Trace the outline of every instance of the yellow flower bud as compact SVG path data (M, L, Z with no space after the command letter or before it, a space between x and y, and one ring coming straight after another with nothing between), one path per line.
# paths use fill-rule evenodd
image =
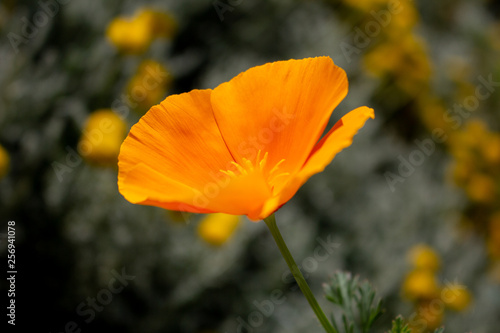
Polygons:
M474 165L467 161L463 160L457 160L453 166L451 172L452 179L457 185L462 186L468 182L469 178L473 173L474 167Z
M78 150L80 155L89 162L102 166L116 166L120 147L126 135L126 125L124 121L110 109L101 109L92 113L88 118L78 145Z
M418 12L415 7L414 2L410 0L401 0L399 3L398 10L397 14L393 14L389 12L390 18L391 20L388 25L385 31L387 35L391 38L397 39L406 38L403 36L411 33L411 29L416 25L419 20Z
M483 155L485 159L488 163L495 164L500 164L500 134L496 133L494 133L484 142L481 144L480 148Z
M0 179L4 177L7 173L9 168L10 162L10 160L8 152L0 145Z
M233 234L240 221L240 217L239 216L220 213L208 214L198 225L198 233L200 237L208 243L215 246L219 246L225 243Z
M163 38L172 39L176 32L177 28L177 24L174 18L169 14L148 9L143 9L137 13L131 18L118 17L111 21L107 29L106 34L110 42L122 52L128 54L140 54L145 52L155 38Z
M472 143L478 143L483 139L487 137L485 136L488 132L488 130L487 126L484 121L483 121L479 119L472 119L467 122L465 130Z
M407 275L403 284L403 293L408 299L413 300L432 299L439 295L439 288L437 280L435 276L432 271L426 270L414 270Z
M499 242L500 244L500 211L495 212L497 213L492 214L492 215L489 221L489 237Z
M484 174L476 173L471 176L466 186L466 192L470 199L477 202L484 203L489 203L495 200L496 188L496 184L492 178Z
M493 282L500 284L500 260L497 260L491 263L491 267L489 269L489 275Z
M425 96L420 98L419 98L417 106L418 106L418 111L424 123L428 128L433 129L439 128L443 130L444 133L448 133L451 132L450 124L443 119L443 115L446 111L446 107L444 106L443 102L434 97ZM443 140L448 140L449 136L448 134L443 134Z
M343 0L344 3L350 6L366 12L368 13L375 8L383 6L387 1L388 0Z
M499 260L500 260L500 243L491 238L489 238L488 240L487 238L486 244L489 255L492 259Z
M444 287L441 293L441 298L448 308L457 311L462 311L466 309L469 305L471 301L471 296L468 290L464 286L456 285L451 285Z
M410 249L409 254L409 259L411 263L415 269L421 269L428 270L432 272L436 272L440 267L441 262L439 257L435 251L429 246L422 244L417 245Z
M500 24L498 21L494 21L489 25L488 34L488 39L490 43L495 50L500 51Z
M175 34L177 30L177 22L169 13L156 11L151 9L144 9L137 14L137 19L142 21L149 25L154 37L172 39Z
M165 98L166 94L172 83L172 77L168 70L161 64L153 60L145 60L140 65L135 75L131 78L127 87L127 92L134 104L138 104L135 110L140 113L144 113L154 105L158 103Z
M443 303L437 299L433 299L435 300L421 302L417 308L417 317L411 322L416 324L409 327L413 330L411 332L419 333L428 332L429 330L433 330L437 328L442 324L444 316L444 311L445 309Z
M364 55L363 62L365 68L368 72L377 77L389 76L394 78L396 85L411 96L415 96L420 93L426 83L428 83L431 73L431 68L424 41L410 34L404 38L399 38L394 40L390 40L372 49Z
M495 259L500 260L500 211L492 215L489 221L487 246L490 256Z
M130 20L122 17L117 17L108 26L106 33L109 41L120 51L127 54L139 54L145 52L150 45L153 39L153 32L148 22L142 20L134 19Z

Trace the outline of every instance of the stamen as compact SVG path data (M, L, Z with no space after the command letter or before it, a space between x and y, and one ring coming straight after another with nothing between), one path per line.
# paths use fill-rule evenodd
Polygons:
M254 170L254 169L253 165L251 161L245 158L242 158L242 160L247 171L253 172Z
M256 164L260 161L260 157L261 151L259 148L256 159Z
M285 160L286 159L283 159L279 161L273 168L269 173L270 175L274 173Z
M269 183L273 183L275 182L277 178L284 176L288 176L291 174L288 172L283 172L285 173L281 173L273 177L271 178L273 179L270 179Z
M219 170L219 171L228 176L232 178L235 178L236 176L236 175L233 171L229 170L225 171L223 170Z
M267 151L264 155L263 159L259 162L259 166L261 171L263 171L267 163L268 153ZM259 151L257 161L259 160L260 150Z
M237 163L233 161L231 161L231 164L235 166L241 174L247 174L247 172L242 166Z
M288 172L283 172L279 173L278 171L285 159L280 160L268 173L264 171L268 161L269 152L265 152L263 157L261 159L262 151L258 150L256 158L253 164L249 159L245 158L241 158L241 165L231 160L231 164L237 169L235 170L219 170L224 174L232 178L235 178L242 175L247 175L251 174L257 177L262 177L269 184L270 188L274 188L277 179L281 177L289 176L291 174Z

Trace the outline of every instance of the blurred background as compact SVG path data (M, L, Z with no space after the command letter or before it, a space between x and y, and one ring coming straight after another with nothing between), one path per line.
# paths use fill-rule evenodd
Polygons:
M149 108L169 95L197 88L213 88L250 67L272 61L326 55L347 72L350 93L333 114L330 126L345 113L363 104L374 108L376 116L355 137L352 146L340 153L323 173L313 176L277 214L278 226L326 314L335 309L323 296L323 286L337 269L369 280L384 300L385 311L373 332L386 332L397 314L404 315L416 332L425 332L444 324L447 332L497 333L500 322L500 1L319 0L203 0L165 1L2 0L0 7L0 254L3 272L7 272L8 221L15 221L16 315L16 330L30 324L42 332L182 332L205 333L254 332L323 332L311 310L295 284L265 224L223 215L193 215L130 204L118 193L116 160L120 145L128 131ZM1 280L3 310L9 305L7 277Z

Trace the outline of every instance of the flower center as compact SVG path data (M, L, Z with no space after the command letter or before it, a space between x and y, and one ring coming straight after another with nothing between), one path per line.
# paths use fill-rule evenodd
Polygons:
M226 171L220 170L224 174L232 178L235 178L243 176L249 176L262 177L269 186L272 191L277 183L277 180L283 177L291 174L288 172L280 172L279 169L285 159L282 159L271 168L267 165L268 159L268 152L265 152L264 156L261 159L261 150L259 150L254 164L253 162L246 158L242 158L242 163L237 163L231 160L231 165L235 167L235 169Z

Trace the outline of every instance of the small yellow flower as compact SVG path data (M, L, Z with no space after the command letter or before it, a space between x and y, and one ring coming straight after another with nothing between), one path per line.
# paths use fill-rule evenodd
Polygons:
M474 168L473 164L465 161L457 160L453 166L452 171L452 178L455 183L460 186L462 186L466 183L468 182L470 175L472 175Z
M406 297L411 300L433 299L439 295L439 288L437 280L433 272L426 270L413 270L407 275L403 284L403 292Z
M493 262L492 262L491 266L489 269L489 276L493 282L500 284L500 260L498 260Z
M387 12L391 14L389 14L390 22L385 31L389 38L398 39L402 38L402 36L407 35L411 33L411 29L416 25L419 20L419 15L413 1L409 0L400 0L399 5L397 8L397 12Z
M486 242L487 249L490 257L491 258L495 260L500 260L500 243L499 243L492 238L488 238Z
M487 35L488 35L488 39L493 49L497 51L500 51L500 22L496 21L495 23L489 24L489 29Z
M108 26L106 34L110 42L120 51L126 54L139 54L145 52L150 45L153 39L153 33L149 24L143 20L122 18L121 16L113 20Z
M225 243L233 234L240 221L240 217L236 215L232 215L220 213L208 214L198 225L198 233L200 237L208 243L215 246L219 246Z
M126 134L126 125L123 120L110 109L101 109L92 113L88 118L78 145L78 150L81 156L91 163L102 166L116 166L120 147Z
M367 12L369 12L375 8L377 8L381 7L386 4L389 0L343 0L344 3L354 8Z
M426 245L421 244L413 247L409 252L409 259L414 268L420 270L420 269L424 270L428 270L432 272L436 272L440 267L441 262L439 257L435 251L431 247Z
M484 203L489 203L495 200L496 189L496 185L494 180L490 176L479 173L472 174L467 185L466 186L466 192L469 198L475 202Z
M487 140L487 134L489 133L487 125L482 120L476 119L472 119L467 122L464 130L462 134L462 138L463 142L466 146L471 148L476 147L483 143Z
M449 133L453 131L452 130L450 123L445 121L444 115L447 111L447 110L443 102L438 99L438 98L430 96L422 96L417 101L418 111L422 120L427 127L432 130L439 128L443 130L446 134L446 141L449 137Z
M477 164L477 159L472 149L468 146L471 142L467 142L466 138L467 136L462 133L458 133L450 136L450 145L449 149L455 160L462 162L473 164Z
M444 316L444 306L442 306L442 303L436 300L429 301L423 302L418 306L417 313L417 317L412 322L419 323L414 327L409 327L413 330L410 332L419 333L428 332L429 330L433 330L437 328L442 324Z
M488 238L487 245L490 256L495 259L500 260L500 211L492 215L489 221L488 232Z
M462 311L466 309L469 305L471 301L471 296L468 290L464 286L456 285L451 285L444 287L441 294L442 296L441 298L448 308L455 311Z
M459 101L463 101L470 98L468 97L470 96L475 96L476 86L470 82L467 78L460 78L456 80L455 81L455 100ZM473 123L477 120L472 120L469 122ZM484 127L483 123L480 127Z
M498 211L493 214L492 215L489 222L489 235L490 237L495 239L496 240L500 243L500 211Z
M154 37L172 39L175 34L177 30L177 22L169 13L165 12L161 12L150 9L144 9L137 14L137 20L139 20L147 23L151 30Z
M500 133L493 133L481 144L480 149L487 163L495 164L496 165L500 164Z
M122 52L128 54L140 54L145 52L155 38L163 38L172 39L177 29L177 24L173 17L169 14L148 9L143 9L130 18L118 17L112 20L107 29L106 34L110 42Z
M167 92L172 83L172 76L164 66L153 60L145 60L140 65L135 75L131 78L127 87L127 92L133 104L136 104L135 110L143 113L149 109L153 105L157 104L166 97Z
M430 79L432 72L431 64L428 55L427 46L424 40L414 35L409 35L409 37L403 39L403 43L401 52L400 61L397 74L397 84L407 93L412 96L417 96L428 83ZM395 43L401 43L401 40L397 39Z
M409 33L405 38L401 38L387 41L375 47L365 54L363 60L364 66L368 72L377 77L388 77L394 79L396 85L411 96L415 96L422 91L428 83L432 71L429 59L427 55L426 46L423 40Z
M364 62L364 66L369 73L377 77L382 77L391 71L395 71L399 61L400 55L399 49L396 44L390 43L384 43L377 46L364 55L363 62Z
M8 153L0 144L0 179L4 177L7 173L9 169L10 162L10 158Z

